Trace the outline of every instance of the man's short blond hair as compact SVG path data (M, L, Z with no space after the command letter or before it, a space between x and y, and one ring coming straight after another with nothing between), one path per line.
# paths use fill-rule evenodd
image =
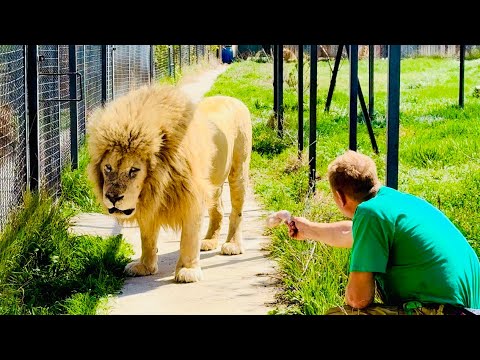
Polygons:
M363 154L350 150L339 156L328 165L328 179L333 190L340 191L358 201L363 201L373 196L378 188L379 182L377 175L376 163L369 157Z

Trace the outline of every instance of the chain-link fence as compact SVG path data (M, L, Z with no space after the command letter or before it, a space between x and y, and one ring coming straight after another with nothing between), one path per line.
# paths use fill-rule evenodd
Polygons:
M219 45L154 45L154 77L156 80L169 77L174 78L177 74L181 74L183 70L192 66L208 63L211 61L218 61L218 53Z
M57 198L61 190L60 176L63 169L71 166L75 168L78 162L78 149L85 142L86 124L91 113L104 103L152 81L175 76L175 72L209 58L218 57L214 46L208 45L0 45L0 230L11 210L20 203L26 189L44 189Z
M9 210L21 201L23 190L27 181L27 146L26 129L25 66L24 49L23 45L0 45L0 201L0 219L4 219Z

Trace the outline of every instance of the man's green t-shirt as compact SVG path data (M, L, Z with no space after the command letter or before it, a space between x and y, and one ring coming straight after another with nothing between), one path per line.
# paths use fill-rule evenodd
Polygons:
M462 234L442 212L421 198L401 192L382 185L375 197L359 204L353 217L353 243L349 271L374 272L382 296L386 304L398 304L414 300L424 302L449 304L476 309L480 309L480 265L478 256Z

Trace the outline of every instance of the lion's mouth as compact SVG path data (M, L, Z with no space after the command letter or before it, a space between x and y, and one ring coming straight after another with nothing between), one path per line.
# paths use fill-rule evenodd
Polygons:
M127 215L127 216L132 214L135 209L131 209L121 210L115 207L113 207L108 209L109 214L119 213Z

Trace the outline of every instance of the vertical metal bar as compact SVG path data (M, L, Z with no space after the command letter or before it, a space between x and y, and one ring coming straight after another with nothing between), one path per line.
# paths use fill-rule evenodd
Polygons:
M28 59L27 61L28 55L28 45L23 45L23 72L24 80L23 84L24 88L24 93L25 115L25 140L26 164L26 175L25 184L25 189L29 189L30 167L30 162L29 145L28 147L29 141L29 125L28 127L29 119L29 114L28 103L29 99L28 90Z
M171 45L167 45L167 49L168 65L167 64L168 70L168 75L169 77L173 77L172 70L172 52Z
M57 157L60 168L57 173L57 169L53 169L54 172L59 175L58 177L55 177L54 191L56 197L59 193L61 184L60 180L60 174L63 166L62 162L61 135L61 103L57 102L54 106L56 111L57 119L56 123L57 129L55 139L53 141L55 145L55 154L58 154L52 162L52 165L56 163ZM56 50L56 64L57 72L60 73L61 60L60 49L60 45L57 45ZM58 76L57 79L56 84L52 82L52 88L56 88L56 92L59 98L61 97L61 76Z
M84 77L83 82L84 90L84 110L83 119L84 123L86 123L87 109L87 99L89 94L87 92L88 89L87 84L87 53L87 49L86 45L83 45L83 73Z
M131 55L130 46L127 45L126 47L128 55L128 90L130 90L132 89L131 84L132 84L131 77Z
M325 106L324 111L328 112L330 107L333 95L334 89L336 84L336 80L343 50L344 45L338 45L337 53L335 59L334 67L332 73L332 77L331 77L329 89Z
M317 93L317 45L311 45L310 52L310 105L309 109L310 115L309 138L309 188L312 194L316 193L315 192L316 166L316 115Z
M397 189L398 185L398 161L399 139L399 118L400 84L400 45L389 45L388 58L388 85L387 121L387 153L386 176L386 185L393 188Z
M284 119L283 108L283 45L278 45L278 60L277 69L278 73L277 78L277 97L278 103L277 107L278 111L277 116L277 134L279 137L283 137L283 123Z
M115 45L112 45L111 60L111 69L112 69L111 73L112 79L111 78L112 84L112 101L115 97L115 53L116 49Z
M367 128L374 152L378 154L378 148L373 130L371 123L371 116L368 112L361 87L359 81L358 83L358 98L359 98L363 114Z
M28 139L29 159L29 168L30 170L27 188L32 191L38 190L39 186L39 147L38 100L38 65L37 61L38 57L38 45L27 45L27 86L26 90L28 95L27 105L28 111L28 128L29 135Z
M465 45L460 45L460 64L459 85L459 105L462 109L464 106L464 78L465 58Z
M155 77L155 65L154 46L156 45L150 45L150 76L149 80L151 85L154 81Z
M278 74L277 70L278 60L277 51L277 47L275 44L273 47L273 87L274 91L273 98L273 104L274 116L276 119L278 112L278 105L277 80Z
M174 45L169 45L170 57L169 56L170 70L170 76L174 78L175 80L175 58L174 53L175 55L175 50Z
M303 81L303 45L298 45L298 158L301 158L304 146L303 141L304 116L303 97L304 86Z
M368 112L370 116L370 119L373 119L374 115L374 45L369 45L369 91L368 96L369 94Z
M181 73L182 67L182 45L179 45L179 70Z
M102 106L104 106L107 101L107 45L101 45L101 72L102 70L101 77L101 98Z
M350 59L350 98L349 117L350 121L349 126L349 149L356 151L357 149L357 112L358 80L358 45L349 45L350 47L349 55Z
M70 101L70 138L71 166L73 170L78 168L78 116L77 101ZM69 97L73 99L77 98L77 78L75 74L71 74L77 72L77 66L76 45L69 45L69 72L71 73L69 77ZM103 98L103 92L102 94L102 100Z

